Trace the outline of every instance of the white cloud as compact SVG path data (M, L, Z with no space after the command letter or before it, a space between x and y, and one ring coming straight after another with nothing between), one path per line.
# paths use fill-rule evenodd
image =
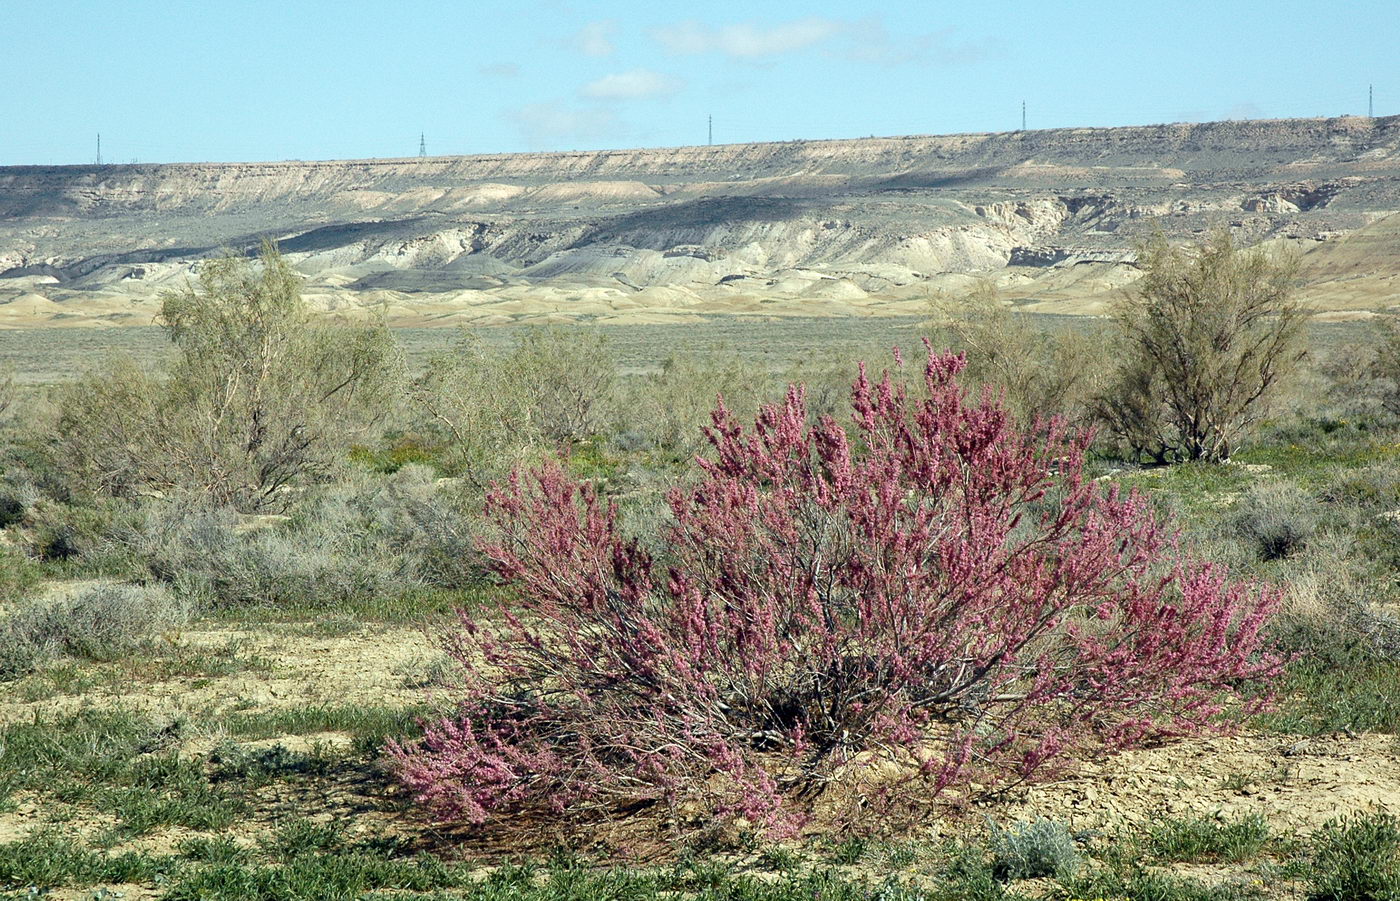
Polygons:
M624 127L614 110L602 107L590 108L573 108L557 102L543 102L531 104L506 112L505 116L529 143L535 146L556 146L565 141L589 142L618 135Z
M954 65L980 62L995 52L991 42L956 42L954 29L944 29L939 31L902 37L893 35L880 19L873 17L849 24L843 33L842 46L836 49L837 54L853 61L888 66L907 64L938 65Z
M673 95L683 87L683 82L677 77L644 69L635 69L627 72L607 75L587 84L580 89L580 95L591 99L602 100L654 99Z
M617 29L616 20L602 20L588 23L570 38L569 43L580 52L590 57L602 57L611 55L616 50L611 37Z
M817 17L810 17L768 26L752 23L744 23L715 27L693 20L651 30L652 36L671 52L683 54L718 52L736 58L752 59L782 54L806 48L830 39L841 32L843 24L835 20Z
M857 20L809 17L770 25L748 22L715 27L693 20L651 30L650 35L667 50L677 54L719 53L737 59L754 60L821 46L830 54L856 62L881 65L928 64L952 65L980 61L993 51L987 42L955 42L953 29L904 36L893 34L878 16Z
M520 68L516 63L503 62L485 65L478 67L478 73L484 76L503 78L512 78L517 77L522 73Z

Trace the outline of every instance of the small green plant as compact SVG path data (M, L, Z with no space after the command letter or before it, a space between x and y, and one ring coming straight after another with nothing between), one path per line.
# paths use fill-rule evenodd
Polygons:
M860 862L866 855L869 849L869 840L862 836L853 835L834 843L831 854L832 863L843 866L849 866Z
M1122 868L1105 868L1087 869L1079 876L1061 882L1060 890L1071 901L1238 901L1259 897L1259 892L1251 887L1227 883L1207 884L1200 881L1168 874L1147 871L1136 865Z
M289 861L301 855L311 853L328 853L342 850L346 843L339 824L334 822L319 823L306 819L296 819L284 824L263 843L263 850L275 858L284 861Z
M1080 867L1081 859L1072 835L1064 824L1042 818L1016 823L1006 829L993 823L990 841L993 871L1000 880L1013 880L1046 877L1069 877Z
M1220 786L1222 790L1238 793L1243 792L1258 782L1259 778L1258 774L1253 772L1232 772L1220 779Z
M183 840L177 844L177 849L182 857L190 861L215 864L236 864L246 861L250 855L250 851L228 836L195 836Z
M1284 699L1278 710L1264 715L1260 722L1280 732L1309 735L1320 735L1346 731L1400 734L1400 661L1372 660L1356 658L1346 664L1345 678L1340 678L1334 661L1302 659L1289 668L1279 687L1279 697Z
M793 849L779 845L774 845L764 849L759 855L758 864L762 869L778 872L787 872L795 869L800 862L801 858Z
M237 780L249 786L258 786L277 780L309 775L323 775L328 772L333 762L332 758L320 748L312 753L293 752L280 742L269 746L251 748L226 741L218 746L210 755L216 778Z
M50 831L38 831L16 841L0 844L0 890L28 888L30 898L48 894L47 889L73 885L89 885L99 882L122 883L150 883L177 870L173 858L138 852L110 854L85 848L71 839Z
M1309 894L1310 901L1397 901L1400 897L1400 820L1388 814L1366 814L1329 821L1315 837L1315 848Z

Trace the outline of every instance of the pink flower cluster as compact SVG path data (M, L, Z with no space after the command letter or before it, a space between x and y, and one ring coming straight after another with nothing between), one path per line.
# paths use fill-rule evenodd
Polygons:
M1184 559L1143 498L1097 485L1082 475L1087 438L1053 421L1022 431L990 393L972 401L956 382L964 360L929 350L921 392L859 374L849 429L829 417L811 423L799 386L744 430L720 403L707 434L713 449L697 483L669 494L672 517L658 559L619 533L617 511L554 465L514 477L490 496L499 536L484 548L498 572L520 586L520 604L487 617L465 612L448 645L465 675L459 714L428 726L421 742L391 749L400 778L439 815L481 823L531 810L583 820L661 803L707 816L740 816L777 832L793 828L821 795L846 779L881 785L863 803L933 797L953 787L1002 785L1044 773L1067 759L1209 728L1239 699L1241 683L1276 673L1280 661L1264 652L1261 631L1280 599L1273 589L1233 582L1217 567Z

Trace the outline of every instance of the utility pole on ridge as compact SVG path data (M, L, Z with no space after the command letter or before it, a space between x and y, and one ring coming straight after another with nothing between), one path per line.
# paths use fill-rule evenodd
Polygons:
M1024 131L1027 129L1026 110L1026 103L1023 99L1021 106L1022 119L1021 130Z
M420 133L420 145L418 155L421 158L426 157L425 133Z
M102 165L101 142L101 138L100 133L97 134L96 151L96 165Z
M713 146L713 116L709 115L707 118L708 131L707 132L707 146Z

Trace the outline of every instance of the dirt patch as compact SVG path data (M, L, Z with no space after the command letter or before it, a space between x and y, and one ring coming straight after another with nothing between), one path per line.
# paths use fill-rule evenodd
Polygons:
M176 640L189 652L238 646L239 654L270 665L270 669L255 667L221 676L194 676L152 681L133 676L114 678L72 694L62 693L36 700L24 700L14 693L0 702L0 724L30 720L37 716L67 715L89 707L119 707L166 720L194 713L215 713L231 710L257 712L320 705L407 706L422 701L423 691L415 686L416 680L438 655L429 636L416 628L374 626L342 635L303 637L266 629L217 627L185 631Z
M1066 822L1072 829L1104 829L1144 825L1164 816L1177 817L1262 815L1276 830L1308 833L1334 817L1365 811L1400 813L1400 740L1390 734L1307 738L1250 733L1235 736L1193 740L1157 748L1126 752L1100 762L1085 764L1073 778L1029 788L1013 799L983 805L982 812L998 820L1028 819L1038 815Z

